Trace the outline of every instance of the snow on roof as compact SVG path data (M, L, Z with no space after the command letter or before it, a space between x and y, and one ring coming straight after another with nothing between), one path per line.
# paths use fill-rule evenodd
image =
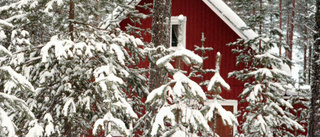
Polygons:
M227 5L221 0L203 0L203 2L219 16L228 26L238 34L241 38L246 40L251 39L252 39L258 36L255 32L251 29L242 30L242 28L248 28L248 27L244 21Z

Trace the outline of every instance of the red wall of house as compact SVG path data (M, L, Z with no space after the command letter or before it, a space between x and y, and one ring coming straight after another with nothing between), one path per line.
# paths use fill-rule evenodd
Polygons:
M236 41L239 37L231 28L210 9L205 3L200 0L172 0L172 16L176 16L183 15L187 17L186 45L187 49L194 50L194 45L201 46L201 38L202 32L204 33L206 38L205 45L207 47L212 47L214 50L205 54L210 58L204 61L204 67L214 69L215 67L215 56L218 51L222 54L221 75L231 87L231 92L222 92L222 97L226 99L239 99L238 95L242 92L243 85L244 84L233 78L228 78L228 73L234 70L239 70L242 68L236 65L236 57L231 51L232 47L226 46L226 44ZM151 28L152 21L152 17L142 21L142 25L136 24L131 24L143 28ZM143 36L144 40L151 41L151 34L146 34L148 35ZM152 0L142 0L141 4L142 3L152 3ZM150 14L149 10L141 9L140 7L140 11L146 13ZM208 80L212 77L212 73L211 75L206 75L204 79ZM121 23L123 24L128 23L128 20Z
M222 92L221 96L227 99L238 99L238 95L242 92L243 83L242 83L237 80L232 78L228 78L228 73L235 70L239 70L240 68L236 66L236 57L231 51L232 47L226 46L226 44L236 41L239 37L231 28L210 9L205 3L200 0L172 0L172 16L178 16L181 14L187 17L187 32L186 37L187 48L194 51L194 45L201 46L201 33L204 32L206 38L205 45L207 47L212 47L214 50L207 53L206 55L210 58L204 61L204 68L215 68L215 64L216 60L215 57L217 52L220 52L222 56L221 72L220 73L221 75L231 87L231 92ZM210 79L212 75L206 75L204 79Z

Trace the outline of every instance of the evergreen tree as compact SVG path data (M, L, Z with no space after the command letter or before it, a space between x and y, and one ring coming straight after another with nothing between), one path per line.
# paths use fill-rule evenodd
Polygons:
M142 51L144 44L141 40L123 32L119 28L119 22L128 16L135 18L143 18L147 17L134 9L135 1L119 0L121 1L97 1L93 2L89 1L73 0L68 1L60 0L47 1L45 0L25 0L21 1L10 1L0 8L0 13L9 17L7 20L13 24L14 28L11 34L11 39L10 50L14 53L11 65L18 71L23 73L32 83L36 87L35 94L26 94L23 99L28 99L27 103L32 110L39 121L30 123L31 128L29 133L23 132L26 136L39 135L75 136L84 135L88 135L93 128L93 124L96 123L93 129L99 129L99 125L103 127L103 116L120 120L125 126L125 131L123 125L119 128L115 127L113 131L120 128L119 133L126 135L132 134L132 125L138 117L135 111L137 111L142 102L139 100L147 93L146 79L143 75L144 71L134 67L144 58ZM39 126L48 131L38 131ZM32 26L35 26L39 31L35 33ZM111 130L107 129L105 133L109 134ZM132 98L132 102L129 101L128 97ZM30 95L34 98L29 100ZM100 132L95 130L94 133ZM134 104L135 108L131 108Z
M152 121L152 125L151 136L156 136L160 135L167 136L196 136L200 133L205 136L212 135L211 130L207 123L207 121L204 117L200 110L203 106L199 103L206 101L206 96L203 90L197 83L193 81L183 74L181 70L174 70L172 66L169 62L173 59L177 57L183 58L183 61L187 64L202 64L202 58L198 56L192 52L178 45L179 49L168 48L169 54L161 58L157 61L157 65L164 67L172 73L174 78L167 83L153 90L148 96L146 102L148 105L148 107L153 107L157 108L157 112L155 116ZM166 126L169 124L171 126Z
M209 82L209 80L205 80L204 81L203 76L208 73L212 73L217 72L213 69L204 69L203 63L202 65L198 66L191 66L191 71L188 77L195 77L200 78L200 84L198 85L203 86L207 86ZM195 50L196 52L200 52L201 57L203 60L204 61L209 58L208 56L204 56L204 54L208 51L213 50L213 48L211 47L205 47L204 44L206 39L204 35L204 33L202 33L201 44L202 42L201 47L196 45L195 46Z
M202 64L202 58L190 51L186 49L182 46L182 39L181 36L178 40L178 49L172 48L167 49L163 48L168 54L160 58L156 62L157 66L165 68L169 74L172 74L173 79L157 88L152 91L148 96L146 101L147 105L147 109L154 108L152 112L156 114L149 116L152 118L151 123L152 127L148 134L152 136L160 136L158 135L167 136L193 136L202 133L202 135L211 135L211 130L208 125L206 120L200 111L203 106L199 103L206 100L206 96L204 92L200 86L195 82L190 79L185 75L184 76L181 69L175 70L171 64L170 61L176 58L181 58L187 65L194 64ZM179 19L181 22L184 18L180 15ZM183 25L179 25L179 30L181 30L182 26ZM180 33L183 31L178 31Z
M204 115L207 121L212 121L213 125L210 125L213 130L213 134L216 136L220 136L216 133L216 128L223 125L218 125L216 124L219 115L222 118L223 124L229 126L238 125L237 119L235 117L232 113L232 112L227 111L223 108L219 102L220 101L226 101L219 95L222 91L222 88L226 90L230 90L230 87L224 80L220 75L221 61L221 57L222 59L220 52L218 52L216 56L217 60L216 61L216 69L203 69L203 65L197 66L192 66L191 69L192 70L190 74L189 73L189 77L195 77L200 78L200 86L204 86L207 87L207 91L206 95L207 97L212 99L212 101L207 101L201 111ZM201 39L202 45L201 47L197 46L195 46L195 51L200 51L201 53L201 58L204 60L208 59L208 57L204 57L205 51L209 51L214 49L210 47L204 47L204 43L206 38L204 37L204 33L202 33L202 37ZM202 76L208 73L215 73L213 77L209 80L204 80Z
M292 85L301 85L301 87L306 87L310 80L310 72L308 71L311 54L311 48L310 44L313 40L310 32L312 31L314 13L312 12L314 8L314 1L312 0L299 1L285 0L281 0L269 1L262 0L258 1L235 1L229 2L229 4L238 6L232 6L239 12L243 19L245 19L248 24L258 24L256 25L250 26L266 40L264 41L269 41L271 37L272 43L277 44L276 48L271 49L275 50L279 49L279 55L283 56L284 50L286 50L290 47L289 51L285 51L287 56L289 55L288 53L292 54L293 63L289 65L292 70L292 75L298 75L297 69L304 73L299 73L299 78L295 76L296 80L296 84L292 83ZM300 89L300 87L296 87L291 89L284 92L285 95L290 95L293 93L295 94L289 98L290 104L294 105L299 104L298 106L308 107L307 102L300 98L308 99L308 95L304 88ZM308 113L303 107L296 110L292 110L293 114L297 115L301 113L303 115L307 115ZM306 121L301 117L297 119L292 118L300 123ZM255 3L257 4L255 6L251 6L248 2ZM247 14L242 14L242 11L247 11ZM296 131L292 131L291 133L297 134ZM244 8L251 9L249 10L244 10ZM261 24L262 27L257 27ZM262 12L258 11L262 9ZM297 93L298 96L294 95ZM304 81L304 84L301 82Z
M218 114L222 119L224 125L230 125L228 126L238 125L238 122L236 118L232 112L228 111L225 110L218 101L224 101L224 99L219 95L222 91L221 87L227 90L230 90L230 87L220 75L221 59L221 55L219 51L216 56L217 60L216 61L216 67L214 76L210 79L210 81L207 86L208 87L208 91L211 93L210 96L213 100L213 102L209 103L206 104L206 107L209 108L206 112L205 117L208 121L213 121L214 123L214 127L212 128L215 128L218 126L223 126L221 125L216 125L217 117ZM216 134L214 129L214 134Z
M304 130L302 126L295 121L295 116L289 111L294 107L282 97L287 90L292 90L293 85L290 76L290 70L288 66L289 60L274 53L271 49L276 46L273 41L272 37L266 38L258 37L254 39L246 41L241 40L234 44L238 45L240 46L232 51L240 55L237 56L237 64L243 63L246 67L242 70L232 72L228 75L244 82L245 82L245 87L243 91L240 95L242 102L247 102L248 105L242 114L245 121L241 126L243 131L246 136L293 136L288 129Z

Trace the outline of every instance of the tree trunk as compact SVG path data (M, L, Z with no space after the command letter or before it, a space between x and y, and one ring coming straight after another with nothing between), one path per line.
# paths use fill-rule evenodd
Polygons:
M256 6L253 6L252 12L252 16L255 16L256 14ZM255 27L251 28L254 30L252 31L256 31L256 28ZM256 5L256 0L254 0L253 4ZM255 25L256 25L256 24L255 23Z
M260 13L258 14L263 15L264 14L263 11L264 13L263 8L263 4L262 6L263 2L264 1L260 0L259 7L260 7L259 11L260 9ZM263 26L262 21L260 18L259 25L259 33L260 37L262 33L262 28ZM262 47L262 41L260 38L259 43L259 51L261 51Z
M279 5L279 14L280 12L279 17L279 28L282 32L282 0L280 0ZM281 35L280 40L279 54L281 57L282 53L282 37Z
M316 33L314 36L315 42L313 46L313 51L312 66L312 70L311 93L310 115L309 122L308 136L313 137L319 137L320 135L320 63L317 62L320 60L320 10L320 0L316 0L316 13L315 17L316 23L315 29Z
M67 115L65 118L64 116L64 123L65 121L64 126L64 136L68 137L71 136L72 123L68 121Z
M308 41L308 29L307 24L304 24L304 71L302 72L304 72L303 76L304 74L306 81L305 79L306 84L310 84L308 78L309 80L310 75L308 75L308 68L311 69L308 66L308 58L307 60L308 56L307 58L308 54L307 56L309 42ZM304 20L306 20L307 22L308 18L306 17L308 14L308 4L306 0L305 2L304 13L305 15Z
M155 47L162 45L167 48L171 47L170 46L170 32L171 12L171 0L154 0L153 7L153 11L152 32L152 43L153 43ZM150 93L153 89L157 88L167 82L167 72L162 68L157 67L155 63L151 63L150 67L149 86Z
M309 56L308 66L309 70L308 68L308 81L309 85L311 82L311 78L312 64L312 47L310 43L309 48L309 54L308 58Z
M294 21L295 17L294 19L295 13L295 0L292 0L292 7L290 19L288 17L288 23L289 21L288 27L290 28L288 34L288 45L290 50L286 52L286 57L288 57L291 61L292 59L292 54L293 42L294 26Z
M308 37L307 38L308 32L307 27L308 26L304 25L304 58L303 65L304 71L302 72L306 72L307 70L307 55L308 43L307 45ZM305 76L306 76L306 74L302 74Z
M74 41L74 37L73 34L74 30L73 21L75 18L74 11L75 5L73 1L74 0L70 0L69 11L69 32L71 40Z
M72 41L74 41L74 35L73 37L74 28L73 21L75 17L74 12L75 5L73 1L74 0L70 0L69 7L69 34ZM67 136L71 136L72 123L68 121L68 118L66 117L63 119L65 120L64 131L64 135Z

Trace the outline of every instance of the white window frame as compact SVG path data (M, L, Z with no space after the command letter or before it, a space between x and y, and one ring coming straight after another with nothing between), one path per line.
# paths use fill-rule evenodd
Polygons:
M183 38L182 42L183 46L183 48L186 48L186 27L187 17L182 15L179 15L182 16L183 16L183 21L182 19L181 24L180 23L179 16L175 16L172 16L171 18L170 33L170 47L175 48L179 47L178 46L176 47L172 47L171 42L172 44L172 25L177 25L182 25L182 29L183 33L182 31L183 37L181 38Z
M218 101L219 104L221 104L221 106L233 106L233 112L231 112L235 115L237 113L238 109L237 110L238 106L238 101L236 100L225 100L223 101ZM214 100L212 99L208 99L205 103L205 105L210 104L212 104ZM237 134L236 133L237 126L235 124L233 127L233 135Z

